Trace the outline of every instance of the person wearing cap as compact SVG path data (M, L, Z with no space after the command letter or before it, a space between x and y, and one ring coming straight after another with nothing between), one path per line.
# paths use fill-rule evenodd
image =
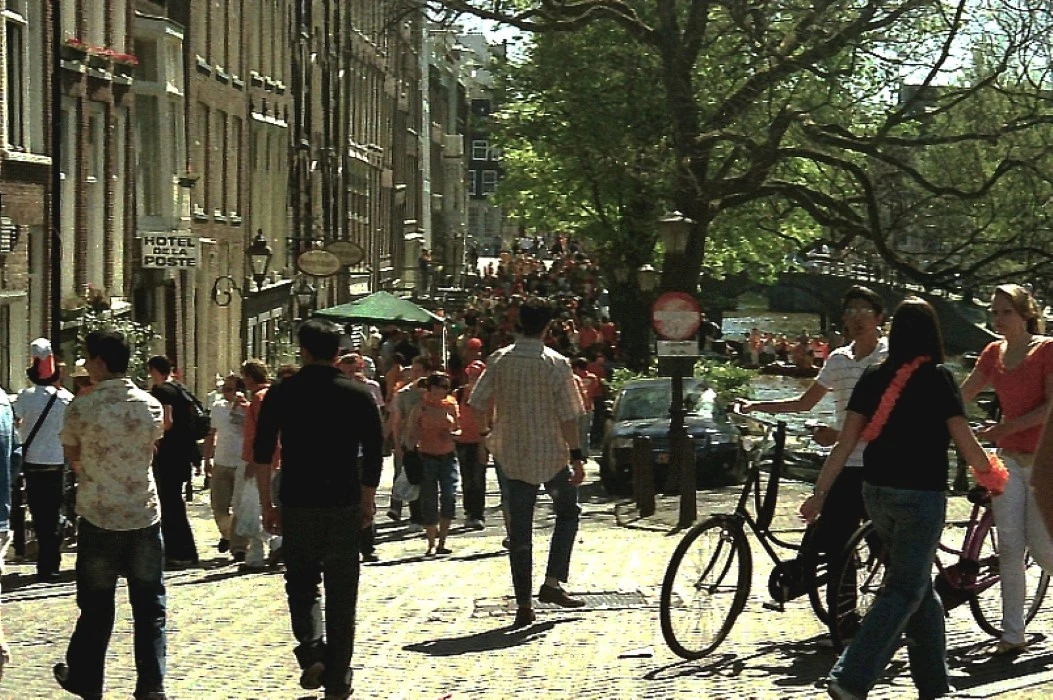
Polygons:
M59 434L63 424L66 407L72 402L74 396L60 385L61 373L48 340L39 337L31 343L30 352L32 363L26 373L33 386L22 390L13 403L13 410L17 420L21 442L29 444L23 455L23 471L26 487L26 499L33 522L38 544L37 565L37 580L43 582L53 581L58 577L61 559L60 513L63 504L65 457Z
M455 437L457 458L459 463L462 488L462 496L466 525L469 529L480 530L485 529L485 520L486 468L488 457L479 428L472 411L468 409L468 399L479 377L486 368L485 362L476 359L465 368L466 383L455 390L454 395L460 407L460 434Z

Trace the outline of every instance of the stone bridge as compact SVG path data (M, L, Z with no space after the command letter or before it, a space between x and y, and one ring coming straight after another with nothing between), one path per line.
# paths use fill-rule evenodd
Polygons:
M757 291L766 293L771 311L815 313L819 315L822 329L827 330L830 321L841 317L840 302L849 287L855 284L865 285L883 297L888 307L888 314L906 296L918 296L932 304L940 320L946 351L950 354L978 352L989 342L998 337L985 327L986 307L951 295L939 294L870 279L862 279L844 274L835 274L816 271L794 271L781 273L775 285L765 285L750 281L743 274L720 280L704 278L702 285L702 302L712 301L714 306L723 308L747 291Z

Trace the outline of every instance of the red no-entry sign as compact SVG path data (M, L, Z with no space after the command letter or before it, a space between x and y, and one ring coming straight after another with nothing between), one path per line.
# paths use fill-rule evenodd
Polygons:
M701 324L701 308L696 299L687 293L679 292L665 292L654 303L652 309L652 325L657 334L662 338L668 340L680 341L687 340L695 336Z

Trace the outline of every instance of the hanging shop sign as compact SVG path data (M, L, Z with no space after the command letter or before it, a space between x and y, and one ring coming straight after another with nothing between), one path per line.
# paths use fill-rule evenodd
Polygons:
M337 257L343 267L353 267L361 263L365 258L366 253L362 246L352 241L344 240L334 240L325 246L325 251L331 253Z
M159 269L176 268L197 268L199 260L199 242L197 236L164 234L144 234L140 237L142 254L141 263L143 268Z
M334 275L339 272L342 266L339 258L331 252L319 249L313 249L302 252L297 259L297 267L300 272L315 277L326 277Z

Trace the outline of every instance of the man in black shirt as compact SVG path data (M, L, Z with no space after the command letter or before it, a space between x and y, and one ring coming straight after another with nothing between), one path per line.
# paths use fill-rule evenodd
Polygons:
M166 562L171 567L192 566L198 564L198 555L184 500L184 486L192 477L192 464L201 462L201 453L190 427L191 407L185 388L172 378L172 362L166 356L154 356L147 361L147 369L152 385L150 392L164 407L164 436L158 441L153 463L153 468L161 509L161 520Z
M263 402L254 443L253 466L261 496L265 528L283 536L286 588L292 625L298 644L294 652L302 671L300 686L311 691L325 685L327 700L341 700L350 696L354 628L360 567L358 540L361 529L374 521L375 495L382 467L382 434L380 418L373 399L362 386L348 379L333 365L339 349L339 328L314 319L301 325L298 334L303 367L297 374L272 385ZM270 463L280 436L281 450L280 509L272 503ZM326 603L324 624L322 616L320 586L324 576ZM355 460L361 447L361 474Z

